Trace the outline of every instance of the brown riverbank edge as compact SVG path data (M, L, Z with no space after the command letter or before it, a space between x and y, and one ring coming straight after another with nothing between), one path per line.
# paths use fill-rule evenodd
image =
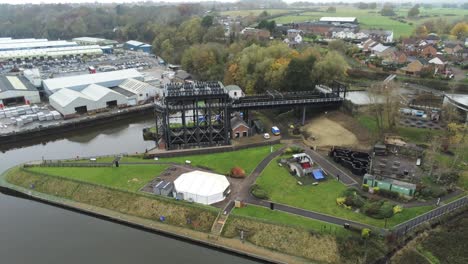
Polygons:
M111 210L58 197L52 195L39 192L9 183L6 179L6 177L10 171L19 167L14 167L4 172L0 176L0 191L6 194L36 201L99 218L105 220L148 231L164 235L173 238L189 242L221 251L234 253L234 254L266 262L275 263L311 263L311 260L298 257L271 250L251 244L247 241L243 242L238 239L228 238L217 236L215 237L211 234L171 225L121 213Z

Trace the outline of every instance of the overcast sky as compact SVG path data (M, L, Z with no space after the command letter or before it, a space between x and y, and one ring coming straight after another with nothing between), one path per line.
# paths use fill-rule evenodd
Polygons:
M92 0L0 0L0 3L17 4L32 3L36 4L45 3L92 3L96 2L103 3L112 3L133 2L142 2L147 0ZM164 0L164 2L197 2L206 1L208 0ZM220 2L236 2L236 0L217 0ZM153 0L153 2L162 2L159 0Z

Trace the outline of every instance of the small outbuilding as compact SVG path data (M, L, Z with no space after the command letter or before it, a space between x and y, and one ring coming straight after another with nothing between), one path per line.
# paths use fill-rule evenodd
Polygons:
M224 175L216 174L197 170L182 174L174 181L175 195L177 198L202 204L208 205L222 201L227 197L230 192L230 183Z
M239 115L237 115L230 119L231 129L231 134L232 138L248 137L250 127L248 125Z
M245 96L245 95L240 87L236 85L229 85L224 87L225 89L228 93L230 98L233 99L238 99Z
M165 181L159 181L153 188L153 193L164 196L172 196L173 194L174 186L173 182Z

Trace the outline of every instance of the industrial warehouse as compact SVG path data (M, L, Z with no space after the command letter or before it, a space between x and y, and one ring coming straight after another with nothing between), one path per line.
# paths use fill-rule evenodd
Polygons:
M0 108L11 105L18 104L23 104L40 103L40 96L38 91L27 79L23 77L13 76L0 76Z
M143 78L142 74L133 69L124 70L85 75L86 78L82 75L43 80L43 85L46 92L50 94L49 99L50 105L52 106L66 118L70 118L80 114L98 112L111 108L118 107L132 106L147 102L162 94L162 90L141 81Z
M2 39L0 42L0 61L29 60L40 60L53 59L74 56L98 56L103 54L103 50L107 52L108 48L102 48L98 45L79 45L77 42L60 40L54 41L50 41L46 39Z

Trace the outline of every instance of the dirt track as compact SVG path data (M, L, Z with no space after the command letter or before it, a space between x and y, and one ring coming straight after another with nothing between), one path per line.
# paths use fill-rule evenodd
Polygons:
M307 125L303 129L308 138L306 138L309 144L319 146L348 146L358 148L365 148L369 146L370 137L367 131L358 124L355 119L340 112L332 112L309 120ZM316 140L312 140L314 136Z

